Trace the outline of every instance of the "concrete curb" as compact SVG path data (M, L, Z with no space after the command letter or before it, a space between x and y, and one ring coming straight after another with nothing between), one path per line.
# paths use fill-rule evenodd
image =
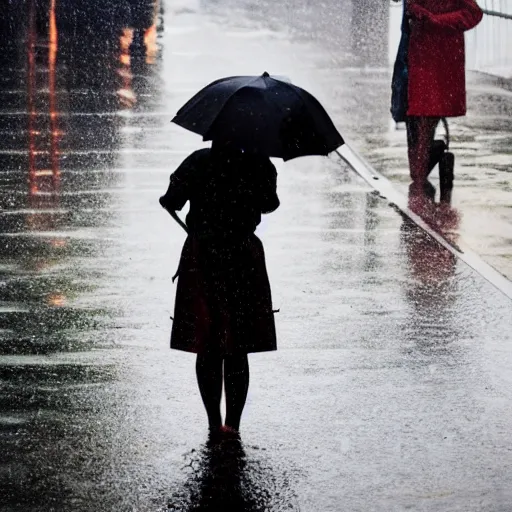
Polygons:
M476 272L505 295L512 300L512 282L490 265L480 258L478 254L471 250L463 240L459 239L456 245L448 240L429 225L418 215L409 208L407 198L396 189L390 180L376 170L357 152L346 142L336 153L348 166L362 178L385 199L389 201L390 206L394 207L451 253L464 262Z

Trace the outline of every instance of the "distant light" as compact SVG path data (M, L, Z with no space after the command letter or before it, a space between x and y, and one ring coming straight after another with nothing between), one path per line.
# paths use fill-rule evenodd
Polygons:
M48 303L52 306L60 307L64 305L66 299L64 295L62 294L55 293L48 296Z

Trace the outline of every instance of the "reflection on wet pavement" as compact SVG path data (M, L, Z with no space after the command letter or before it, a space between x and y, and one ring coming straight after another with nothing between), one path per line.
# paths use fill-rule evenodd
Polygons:
M210 440L198 451L194 449L183 457L187 475L183 488L175 492L169 499L168 509L178 511L198 511L237 510L251 512L262 512L270 510L300 510L291 486L299 474L289 474L285 472L276 477L275 471L269 467L264 457L256 455L258 447L250 447L251 456L247 457L246 450L238 439L225 439L220 441Z
M206 419L196 387L192 358L167 349L174 289L171 282L183 240L182 231L160 210L157 199L167 185L169 172L202 141L169 123L178 107L201 86L218 76L268 71L291 77L323 99L342 130L377 148L388 135L374 128L388 121L372 73L339 70L311 41L271 29L242 13L205 15L196 4L144 2L80 2L68 13L53 2L29 2L29 17L8 22L0 34L2 41L0 87L0 427L0 510L16 511L209 510L227 502L248 510L446 510L458 508L471 512L506 510L510 502L511 342L510 303L478 276L401 217L336 159L306 158L278 165L281 208L260 224L277 315L279 351L251 357L251 384L240 442L206 443ZM430 220L450 236L456 236L457 216L433 208ZM357 99L353 85L365 80L372 94Z
M118 364L107 355L97 358L93 351L115 346L115 337L103 331L108 326L115 329L115 315L123 314L116 305L106 300L108 261L118 248L113 232L118 222L119 188L122 184L119 157L125 123L121 109L144 105L156 63L156 28L159 17L158 5L150 1L138 32L143 32L143 48L123 44L127 20L117 12L103 27L96 8L66 11L58 1L28 2L27 17L14 24L14 13L2 19L2 53L0 169L0 214L1 218L0 263L0 352L4 357L0 372L1 398L0 435L2 439L1 508L40 510L81 510L100 498L99 494L87 498L88 487L109 479L107 459L115 443L115 430L109 434L108 419L115 415L116 405L108 389L119 377ZM103 511L115 509L111 498L105 500ZM137 88L141 98L136 98L133 88ZM78 353L70 359L65 353Z
M468 74L468 113L466 117L450 119L451 148L455 155L455 185L453 195L453 204L461 213L459 232L466 242L486 261L510 279L512 275L512 263L509 255L510 239L512 181L510 177L511 161L510 149L512 140L511 132L512 94L508 91L491 86L480 76ZM324 81L328 84L346 82L348 86L338 86L341 92L335 96L344 110L340 123L346 128L346 133L373 166L388 178L405 194L410 180L407 158L405 128L389 122L390 73L377 70L360 70L348 72L341 70ZM432 181L440 194L437 168L432 174ZM444 131L440 126L438 137L444 137Z
M26 40L13 37L9 43L17 45L13 61L8 64L14 75L11 83L4 83L0 94L9 101L3 101L2 124L7 128L1 143L2 264L3 284L2 288L1 349L3 353L16 352L44 353L57 347L76 346L70 333L73 329L94 330L104 313L103 308L79 308L71 305L81 293L97 288L95 271L77 276L70 267L71 258L92 258L105 249L108 241L92 235L89 229L108 225L113 212L103 210L113 202L110 188L116 184L117 176L110 171L115 164L119 123L115 116L95 118L94 113L113 112L118 108L105 92L117 81L115 70L110 70L108 49L100 54L91 53L86 37L75 38L68 32L58 33L56 2L52 0L48 4L48 12L41 12L32 1L29 6ZM93 146L94 150L105 149L105 155L101 158L87 152L76 154L74 150ZM87 122L74 114L85 111L91 114ZM19 75L25 68L28 77L21 80ZM116 41L110 43L113 53ZM99 34L89 36L93 41Z

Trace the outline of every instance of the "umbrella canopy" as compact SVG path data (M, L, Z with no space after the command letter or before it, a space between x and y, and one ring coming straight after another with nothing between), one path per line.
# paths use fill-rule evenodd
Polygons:
M267 72L260 76L237 76L220 79L209 84L188 101L178 112L173 122L193 132L203 136L203 140L215 140L231 142L241 148L288 160L297 157L309 155L326 155L335 150L345 142L323 107L312 95L303 89L288 82L271 77Z

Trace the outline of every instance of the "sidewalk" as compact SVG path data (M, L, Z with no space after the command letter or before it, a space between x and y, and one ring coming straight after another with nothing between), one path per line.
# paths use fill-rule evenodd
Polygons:
M290 54L294 64L294 81L305 84L321 98L328 107L344 137L379 171L394 182L401 191L406 195L409 180L405 133L403 129L396 130L389 113L391 76L386 62L382 69L365 70L347 67L351 59L344 50L347 45L347 26L325 21L322 13L346 23L347 12L328 1L317 15L306 2L298 1L294 3L301 14L297 19L289 20L278 8L274 9L266 4L265 18L253 13L249 5L239 11L246 16L243 23L254 28L275 27L277 37L289 38L294 43ZM452 203L461 218L457 234L464 239L469 247L505 276L512 278L511 234L512 218L512 153L512 94L508 81L482 74L468 73L467 117L450 120L452 147L456 157L456 178ZM220 2L221 9L232 9L231 0ZM438 188L437 169L432 175L432 182ZM207 7L214 12L219 8L215 5ZM307 14L310 20L306 23L301 17ZM282 63L276 73L282 75ZM308 40L314 34L314 41Z
M495 81L483 76L468 74L468 113L467 117L450 120L451 148L456 156L456 178L452 203L462 217L458 232L468 245L486 261L508 277L512 278L511 242L512 238L512 154L510 150L512 143L512 92L497 86ZM352 76L352 84L359 94L371 93L370 89L378 90L380 95L370 107L372 112L381 112L381 117L368 119L363 129L355 126L346 126L353 134L355 144L375 167L394 182L406 194L409 181L406 149L405 132L403 128L397 131L387 115L389 83L389 75L367 75L363 74ZM431 180L438 189L438 174L434 171ZM443 135L442 126L438 134ZM386 116L388 124L385 128Z
M184 238L182 231L158 205L158 197L167 187L169 173L201 142L199 137L169 123L178 108L200 87L222 75L269 72L287 76L316 94L350 140L378 163L390 158L373 150L386 144L404 166L398 133L388 131L387 107L381 98L388 76L337 68L330 56L310 42L292 40L287 33L256 26L243 17L210 16L176 8L171 1L165 3L165 29L161 37L162 55L154 66L123 68L123 98L131 98L130 109L113 108L119 90L109 71L128 62L117 55L95 56L93 47L80 41L80 61L58 60L63 83L78 84L62 94L59 162L62 180L56 204L28 205L27 172L28 151L21 127L26 111L12 108L6 98L22 88L18 74L1 94L0 121L12 137L1 140L0 327L0 433L4 457L0 465L0 489L6 489L0 511L82 512L193 510L189 495L201 481L199 458L206 438L206 420L194 378L194 357L167 348L175 288L171 282ZM242 489L255 503L248 512L292 510L306 512L435 511L494 512L511 508L512 330L511 302L476 274L410 224L337 159L313 157L277 163L281 207L260 224L277 316L278 352L251 355L251 386L242 424L244 455L239 461L251 484ZM84 67L91 70L97 89L84 93ZM16 69L22 73L26 60L23 54ZM397 175L406 187L405 170Z
M511 234L512 226L512 132L512 92L497 86L495 81L483 76L468 75L468 113L466 117L449 120L452 149L456 156L456 176L452 204L459 213L461 220L458 232L468 245L486 261L508 277L512 278ZM390 73L382 71L336 68L323 69L321 62L315 72L316 79L313 88L324 93L324 98L328 103L344 136L375 168L391 180L407 196L409 181L405 128L401 126L397 128L389 115ZM431 174L431 180L438 190L439 198L438 175L437 170ZM444 134L440 126L439 135Z

